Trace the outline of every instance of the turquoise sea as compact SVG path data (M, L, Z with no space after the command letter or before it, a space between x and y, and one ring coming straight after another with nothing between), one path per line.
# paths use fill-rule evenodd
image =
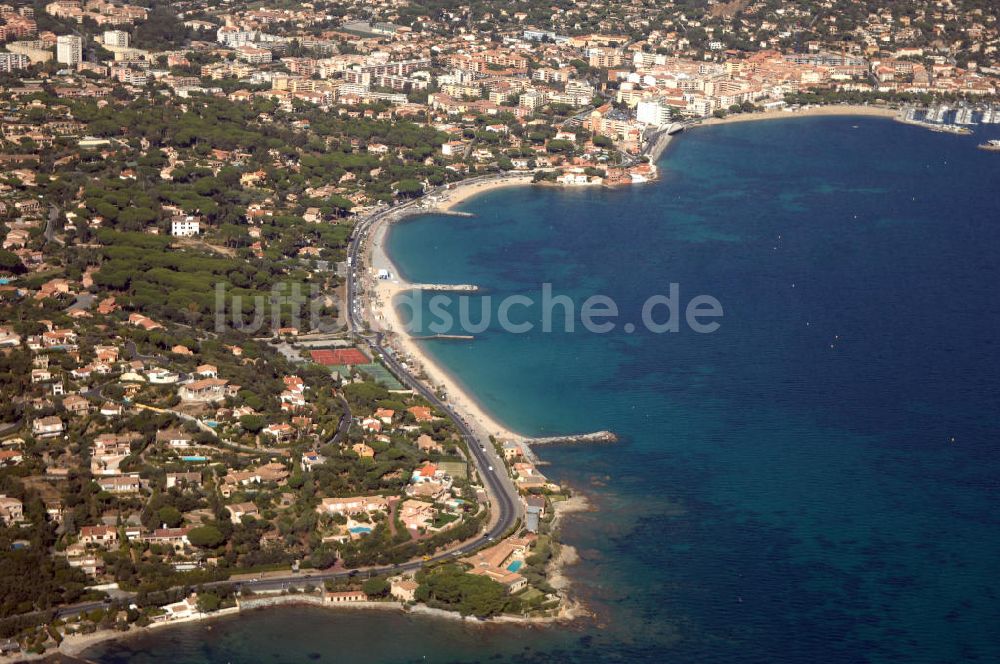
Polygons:
M93 661L197 663L333 661L370 662L949 662L1000 662L1000 301L1000 155L975 150L976 143L1000 136L1000 126L968 138L943 135L885 120L862 118L810 118L701 128L680 137L668 148L658 183L618 190L504 189L464 203L472 218L425 216L394 227L390 251L406 277L418 282L478 283L494 301L515 293L538 299L544 282L579 303L595 293L612 297L620 311L619 327L608 334L556 331L507 334L494 324L473 341L426 341L428 350L510 427L535 435L612 429L623 438L617 445L543 447L544 473L589 494L597 510L567 520L564 537L583 557L572 570L577 592L597 615L569 629L478 628L404 615L284 609L178 628L95 648L87 654ZM725 309L720 328L711 334L624 331L650 295L665 294L678 283L682 304L699 294L713 295ZM520 307L511 318L531 320L538 310Z

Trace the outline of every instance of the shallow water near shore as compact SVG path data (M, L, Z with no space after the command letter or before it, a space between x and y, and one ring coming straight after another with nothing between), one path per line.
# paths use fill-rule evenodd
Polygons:
M1000 524L995 507L1000 490L1000 365L997 249L1000 241L1000 156L974 149L977 143L1000 136L1000 126L969 137L944 136L886 120L866 118L804 118L700 128L670 144L659 183L617 190L502 189L460 205L475 217L424 216L393 227L388 247L404 276L420 283L478 283L496 300L509 293L537 296L546 281L578 302L598 292L616 300L623 322L635 322L646 298L679 283L681 302L703 293L719 299L726 312L714 334L615 332L503 333L495 324L470 342L420 342L496 416L516 430L539 436L611 428L623 438L617 445L539 447L546 475L586 491L597 510L565 519L564 538L578 549L582 562L569 569L575 591L599 617L569 629L470 626L424 617L287 608L180 628L96 647L86 655L97 662L425 661L942 662L999 660ZM511 317L529 321L534 311L523 307Z

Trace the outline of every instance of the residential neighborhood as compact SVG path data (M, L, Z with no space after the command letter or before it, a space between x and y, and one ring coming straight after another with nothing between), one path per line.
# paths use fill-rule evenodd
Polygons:
M545 475L524 441L492 439L498 473L516 489L515 527L486 536L499 510L458 419L431 394L415 389L377 348L371 331L351 324L350 246L362 221L425 197L434 199L468 178L520 176L541 186L637 186L663 176L663 138L701 123L752 114L848 103L896 111L934 108L1000 123L999 7L971 0L877 3L788 1L462 4L437 1L253 3L4 0L0 4L0 531L0 634L15 650L43 654L64 634L189 619L249 600L238 585L277 575L327 574L311 591L325 605L377 601L419 604L477 617L555 617L566 600L547 575L560 549L553 512L573 491ZM383 569L417 561L420 569L390 574ZM48 612L78 606L67 621Z

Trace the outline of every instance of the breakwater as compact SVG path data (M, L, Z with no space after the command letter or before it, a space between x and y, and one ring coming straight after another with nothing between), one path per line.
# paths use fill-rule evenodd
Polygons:
M472 284L425 284L410 284L407 288L422 290L444 292L479 292L479 286Z
M616 434L610 431L600 431L582 434L575 434L547 437L529 438L524 441L526 444L534 446L548 444L573 443L611 443L618 442L619 438Z

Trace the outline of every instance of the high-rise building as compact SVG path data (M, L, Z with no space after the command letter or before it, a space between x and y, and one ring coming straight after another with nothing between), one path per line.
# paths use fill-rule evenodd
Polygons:
M71 66L75 66L81 62L82 58L82 37L71 35L62 35L57 38L57 49L56 47L57 62Z
M108 30L103 33L103 44L107 47L113 47L128 48L130 41L130 37L129 33L121 30Z
M671 110L669 106L659 100L644 100L638 102L636 109L637 111L637 121L644 124L656 126L663 126L671 124Z
M0 52L0 72L10 72L21 69L25 69L29 67L31 63L27 55L17 53L5 52Z

